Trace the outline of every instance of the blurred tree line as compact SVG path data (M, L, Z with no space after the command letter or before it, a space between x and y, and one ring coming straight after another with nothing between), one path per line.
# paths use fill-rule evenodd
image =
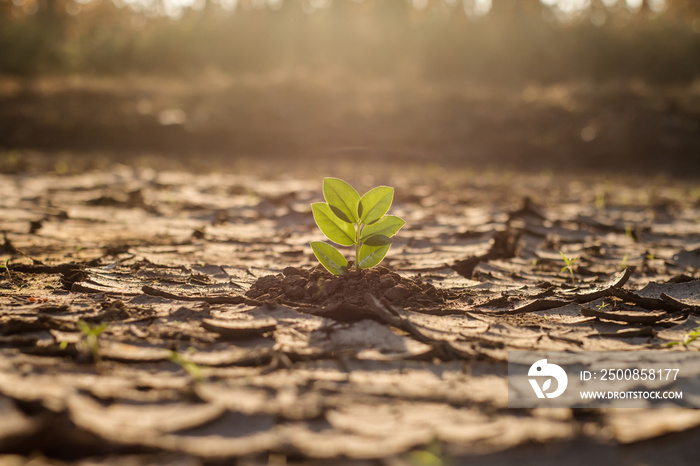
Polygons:
M67 72L184 74L212 68L228 72L256 72L291 67L347 67L355 72L372 74L413 73L435 77L484 79L507 82L532 80L547 81L584 78L597 79L638 77L653 82L684 82L700 76L700 0L223 0L194 0L186 6L175 0L0 0L0 73L24 75Z

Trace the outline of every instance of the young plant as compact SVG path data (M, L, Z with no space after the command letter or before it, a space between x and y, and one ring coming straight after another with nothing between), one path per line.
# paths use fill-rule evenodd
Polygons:
M379 264L386 255L392 243L392 238L403 226L406 222L397 216L386 215L393 201L394 188L386 186L379 186L372 189L362 196L350 185L344 181L336 178L323 178L323 192L326 202L313 203L311 206L315 222L327 238L341 246L355 246L354 263L355 271L371 268ZM341 252L331 245L320 241L312 241L310 244L317 259L333 275L342 275L349 272L349 264Z
M10 272L10 268L9 265L10 259L7 259L4 265L0 265L0 269L4 269L6 271L8 278L9 281L12 281L12 277Z
M578 257L570 258L569 258L561 251L560 250L560 254L563 258L566 264L561 270L561 274L568 270L571 277L573 287L574 285L575 287L575 282L573 270L574 264Z
M102 360L99 350L98 337L107 329L108 324L104 323L93 327L83 320L79 320L77 324L82 334L81 344L85 346L89 350L98 369L100 368Z
M672 346L676 345L681 344L686 347L691 343L699 338L700 338L700 328L695 328L686 334L682 341L673 341L666 343L666 346Z
M409 453L407 458L410 465L413 466L445 466L453 464L452 460L444 455L440 444L438 441L434 441L422 449L416 450Z
M200 366L194 362L190 361L180 354L174 351L170 351L168 359L183 368L190 376L194 382L200 382L204 380Z
M627 267L628 254L625 254L618 267L619 269L623 269Z

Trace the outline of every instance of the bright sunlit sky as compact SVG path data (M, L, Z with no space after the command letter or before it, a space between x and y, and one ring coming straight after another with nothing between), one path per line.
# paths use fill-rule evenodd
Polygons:
M574 15L588 9L591 5L591 0L540 0L544 4L554 8L564 15ZM468 14L480 16L487 14L491 8L492 0L443 0L447 3L454 5L461 3ZM190 7L196 9L203 8L204 0L162 0L168 15L178 16L184 8ZM310 13L328 6L332 0L303 0L302 7L306 12ZM137 10L145 8L150 9L156 7L158 0L120 0L126 4ZM628 8L633 11L641 8L643 0L601 0L608 7L614 6L618 3L625 3ZM251 3L253 8L262 8L279 9L284 0L253 0ZM233 10L238 6L239 0L211 0L227 9ZM666 0L650 0L649 7L655 11L662 11L666 5ZM430 0L410 0L415 8L419 10L426 8ZM359 2L364 0L353 0Z

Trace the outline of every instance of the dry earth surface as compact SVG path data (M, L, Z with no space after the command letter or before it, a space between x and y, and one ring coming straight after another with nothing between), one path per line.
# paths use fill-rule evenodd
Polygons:
M700 455L700 409L507 409L507 359L509 350L613 350L698 351L700 341L672 346L700 324L700 191L696 182L657 177L542 175L471 171L426 165L343 164L331 161L324 165L255 164L207 174L118 165L102 170L62 175L51 172L0 176L0 229L5 233L0 258L9 267L0 271L0 426L0 464L67 464L213 464L236 458L237 464L529 464L696 464ZM392 212L407 221L384 262L368 277L356 277L341 284L315 266L308 241L323 239L311 216L310 203L320 201L322 175L342 176L362 191L383 183L397 188ZM573 280L562 268L560 252L576 258Z

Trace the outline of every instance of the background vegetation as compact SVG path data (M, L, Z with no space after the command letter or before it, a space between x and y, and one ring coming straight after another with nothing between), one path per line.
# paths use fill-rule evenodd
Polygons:
M344 159L395 162L407 159L445 165L543 170L608 170L700 176L700 0L0 0L0 172L18 172L44 166L75 169L98 160L161 159L168 167L181 160L189 169L206 162L220 170L237 160L268 160L272 157L298 164L311 160L335 164Z
M639 78L653 82L675 82L692 80L700 70L700 2L688 0L365 0L193 0L191 5L177 6L186 0L0 0L0 73L22 75L63 72L118 74L127 72L169 74L185 74L212 68L226 72L257 72L288 67L305 67L311 70L332 65L372 74L416 73L423 76L469 78L508 82L533 80L548 82L570 79Z

